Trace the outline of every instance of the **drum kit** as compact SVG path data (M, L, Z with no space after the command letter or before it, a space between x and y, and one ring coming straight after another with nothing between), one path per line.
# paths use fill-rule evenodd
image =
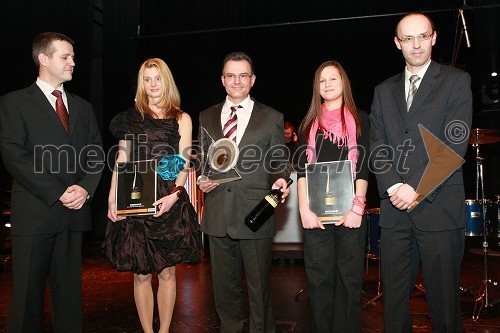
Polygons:
M476 324L483 309L487 309L495 305L491 301L489 293L489 284L497 285L497 283L490 280L488 269L488 261L489 249L488 236L494 236L500 248L500 195L496 195L492 200L485 198L483 174L483 163L484 159L480 154L480 145L495 143L500 142L500 130L486 129L475 128L470 131L469 143L475 151L476 168L475 199L469 199L465 201L466 215L466 221L465 236L481 236L483 237L484 273L484 278L477 294L475 292L476 299L472 316L474 324ZM380 208L375 208L366 210L368 229L367 246L366 250L367 266L368 268L368 259L380 259L380 231L379 222ZM373 299L369 300L367 304L373 303L381 297L380 261L379 263L377 294ZM425 292L422 286L415 286L423 292Z
M492 235L496 237L500 237L499 217L500 219L500 196L496 195L494 200L487 200L485 196L483 164L484 159L480 154L480 145L495 143L500 141L500 131L491 129L482 129L476 128L471 131L469 141L476 153L476 172L475 195L475 200L466 200L466 221L465 236L482 236L484 274L484 277L477 295L472 315L473 325L474 330L482 310L487 310L497 304L498 302L493 303L490 298L489 287L490 284L497 285L497 283L492 281L489 276L488 267L488 261L489 249L488 236ZM493 210L496 205L496 211Z

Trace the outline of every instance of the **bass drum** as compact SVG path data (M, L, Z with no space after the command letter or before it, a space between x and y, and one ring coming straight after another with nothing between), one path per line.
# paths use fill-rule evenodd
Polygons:
M466 221L465 236L482 236L483 234L482 206L477 200L470 199L465 200L466 208L465 206L466 216Z

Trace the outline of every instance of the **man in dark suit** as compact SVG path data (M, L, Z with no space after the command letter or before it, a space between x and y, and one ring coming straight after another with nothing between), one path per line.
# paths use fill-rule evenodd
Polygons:
M272 241L275 234L274 221L272 217L256 232L251 231L244 223L245 216L264 198L271 188L276 189L282 187L283 198L289 194L285 179L290 176L290 167L284 151L283 122L283 115L277 111L250 98L249 93L255 81L251 58L246 53L235 52L225 56L221 79L227 93L226 100L201 112L199 118L199 142L205 154L212 142L225 136L235 140L240 150L239 158L235 167L241 175L241 180L220 184L213 182L200 183L199 187L205 194L205 206L201 227L201 231L209 235L209 240L215 304L221 323L221 332L242 332L244 320L242 273L244 269L247 284L250 312L250 332L275 332L275 325L271 302L270 278L272 255ZM232 118L231 109L234 109L237 117L236 132L232 131L234 124L227 120Z
M51 301L54 332L82 332L81 275L81 251L83 232L91 229L91 211L88 203L98 184L104 161L100 135L92 108L88 102L64 89L63 83L71 80L74 67L73 41L63 34L48 32L37 36L33 43L33 58L38 69L38 79L30 87L4 95L0 101L0 127L1 153L6 167L13 178L11 216L12 228L13 280L12 300L8 321L8 332L42 332L46 280L51 288ZM67 112L60 119L57 113Z
M467 148L469 131L472 118L472 97L469 75L461 70L441 65L431 60L431 48L436 42L437 35L430 17L419 13L410 13L401 19L396 28L395 44L402 52L406 65L404 72L386 80L375 88L370 117L371 125L371 155L381 198L380 210L382 280L384 292L385 332L412 332L412 327L409 300L415 284L421 261L428 305L434 332L462 332L460 304L460 268L464 250L465 202L463 180L461 168L454 172L419 203L415 200L420 195L416 191L429 160L418 126L422 125L457 154L464 156Z

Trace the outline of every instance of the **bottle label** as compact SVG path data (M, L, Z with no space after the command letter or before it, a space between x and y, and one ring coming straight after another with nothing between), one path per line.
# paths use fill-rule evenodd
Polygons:
M272 208L276 208L278 204L272 195L266 195L265 197L266 201L267 201L274 207Z

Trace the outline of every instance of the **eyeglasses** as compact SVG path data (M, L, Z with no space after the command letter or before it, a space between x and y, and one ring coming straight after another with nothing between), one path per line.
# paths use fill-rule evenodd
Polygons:
M247 73L233 74L235 73L228 73L223 75L226 79L230 80L234 80L237 76L240 80L247 80L251 75Z
M405 44L413 43L416 38L419 42L426 41L432 38L434 34L434 32L430 33L422 34L421 35L415 36L406 36L401 39L397 37L396 37L400 43Z

